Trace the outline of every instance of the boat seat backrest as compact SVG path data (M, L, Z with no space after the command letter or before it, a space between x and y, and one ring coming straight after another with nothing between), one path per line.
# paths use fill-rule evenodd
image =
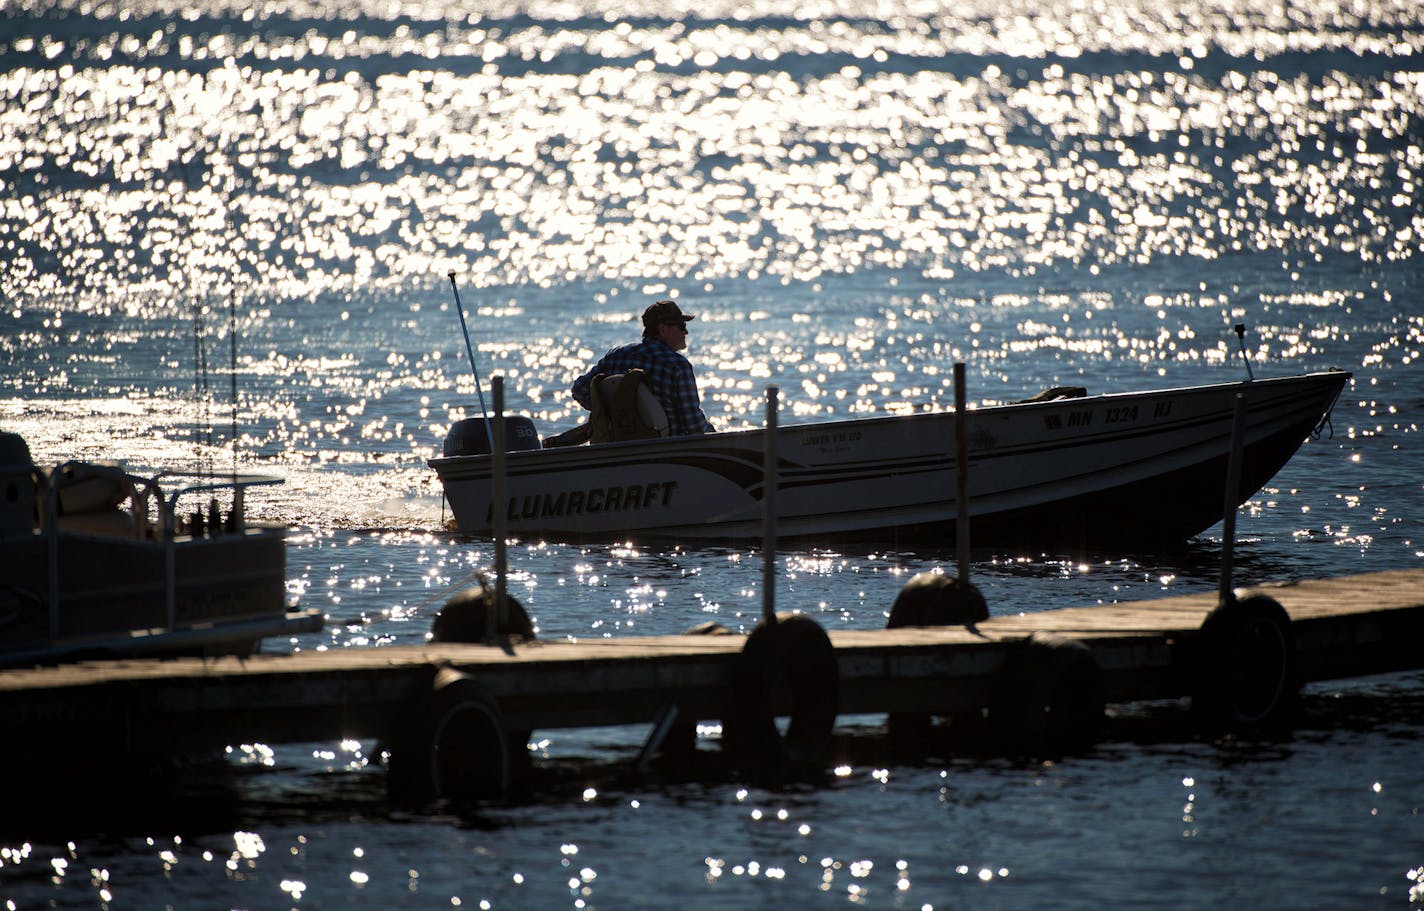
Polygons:
M1046 389L1026 399L1020 400L1013 404L1025 404L1047 402L1076 398L1085 397L1087 393L1086 387L1076 386L1058 386Z
M592 431L591 442L595 443L656 438L669 435L669 424L663 407L647 384L644 372L638 368L623 374L608 375L600 374L593 379L591 418Z
M103 512L115 509L135 495L134 485L121 466L110 462L68 462L56 468L50 479L58 494L60 515L70 515Z
M139 495L133 480L118 463L105 461L87 462L72 461L56 467L47 478L57 497L56 528L60 531L123 537L136 537L147 528L147 497Z

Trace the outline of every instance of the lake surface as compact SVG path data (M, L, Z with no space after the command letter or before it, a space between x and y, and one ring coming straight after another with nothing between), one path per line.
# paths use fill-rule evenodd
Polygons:
M784 423L948 407L953 361L965 361L972 404L1012 401L1056 384L1117 391L1235 380L1280 375L1339 367L1354 374L1329 423L1239 514L1239 584L1424 566L1424 483L1418 466L1424 344L1424 4L1401 2L722 3L281 3L36 2L0 4L0 428L23 433L39 463L108 456L147 468L238 465L286 479L252 496L259 517L291 524L287 585L292 603L328 612L327 630L266 649L371 648L422 641L439 606L492 560L491 543L447 534L439 487L427 465L451 422L480 410L446 272L457 273L483 384L503 375L509 404L551 434L580 419L567 384L608 347L634 339L643 307L668 296L695 314L689 347L709 417L723 430L760 424L765 386L779 386ZM842 755L825 785L769 791L718 773L638 778L629 769L646 730L535 731L537 795L469 818L392 811L373 743L235 744L226 766L175 772L169 789L105 783L118 758L106 731L94 731L86 811L0 824L0 903L5 909L621 908L1424 907L1424 677L1417 672L1307 688L1299 730L1271 741L1198 736L1177 704L1123 707L1093 750L1047 762L955 755L890 758L875 718L844 719ZM510 547L510 584L546 639L674 633L709 619L745 632L760 615L762 555L757 547L590 545L521 540ZM973 575L996 615L1216 589L1220 527L1171 552L975 552ZM835 628L880 628L900 587L918 571L952 565L952 541L799 543L779 553L777 603Z

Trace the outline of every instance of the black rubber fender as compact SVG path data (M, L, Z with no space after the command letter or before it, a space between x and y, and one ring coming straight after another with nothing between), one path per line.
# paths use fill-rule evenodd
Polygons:
M940 573L920 572L902 587L893 604L885 628L967 625L988 619L989 613L986 601L979 589L970 582L961 582L958 578ZM891 713L887 718L887 736L896 750L906 754L919 753L929 748L931 735L935 728L933 716L921 713ZM947 718L957 731L970 728L963 717Z
M1290 722L1298 703L1300 680L1294 633L1289 616L1277 601L1260 593L1239 600L1232 598L1219 605L1204 620L1193 642L1191 667L1191 696L1193 709L1207 726L1244 730L1279 726Z
M431 642L499 645L513 641L532 642L537 638L533 624L521 603L506 592L507 609L502 624L496 620L493 640L488 639L488 618L496 599L495 587L481 576L480 581L449 598L432 622ZM516 775L523 776L527 769L529 758L525 747L532 737L532 730L508 731L509 740L521 748L513 752Z
M987 604L981 592L972 583L939 573L920 572L903 586L892 606L886 626L890 628L925 626L963 625L986 620L989 615Z
M439 642L478 644L486 642L488 615L495 602L495 588L486 584L476 584L450 597L432 622L432 641ZM526 611L518 600L506 593L507 609L503 624L496 623L495 636L503 638L512 637L529 641L536 639L534 627Z
M1102 671L1090 650L1081 642L1039 632L1013 644L992 681L984 717L990 735L1011 752L1027 752L1039 755L1075 752L1093 744L1101 732L1105 710L1105 697Z
M493 696L473 678L448 666L437 669L430 691L413 703L398 721L390 746L388 782L392 796L401 802L421 804L440 799L462 805L506 799L511 789L512 751L499 706Z
M775 777L798 776L823 772L838 711L839 669L834 649L824 629L807 615L782 613L773 624L763 621L753 629L734 665L730 703L723 719L723 742L734 763L749 774ZM790 718L784 735L776 725L778 715Z

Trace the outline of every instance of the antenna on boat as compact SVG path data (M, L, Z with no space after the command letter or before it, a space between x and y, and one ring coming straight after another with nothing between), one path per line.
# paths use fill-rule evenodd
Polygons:
M456 274L452 269L448 274L456 304L468 357L474 377L482 414L485 422L487 437L493 441L494 435L483 395L482 388L463 310L456 281Z
M1248 382L1254 381L1254 377L1248 354L1244 346L1244 336L1246 328L1243 323L1238 323L1233 326L1233 329L1238 338L1238 345L1248 376Z

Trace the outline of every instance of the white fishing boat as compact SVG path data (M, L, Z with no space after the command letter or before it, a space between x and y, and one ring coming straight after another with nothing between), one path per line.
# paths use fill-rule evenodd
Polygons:
M248 475L219 476L162 474L145 479L109 462L69 462L48 471L34 466L22 437L0 432L0 668L92 658L251 654L264 638L320 630L325 620L319 610L288 611L285 600L285 529L246 521L243 493L252 486L280 483L279 479ZM224 515L218 497L228 499Z
M1257 492L1322 425L1351 374L1336 370L1297 376L1139 392L1079 396L970 409L965 415L970 525L975 545L1039 543L1147 545L1184 541L1221 520L1236 397L1245 396L1245 418L1238 504ZM562 539L748 539L763 534L765 429L554 448L542 447L529 419L510 416L503 500L499 505L508 535ZM869 533L899 539L956 521L955 414L946 411L778 426L775 441L777 484L774 499L778 535L800 538ZM443 456L429 461L441 480L459 531L484 536L493 531L492 464L480 417L452 425Z

